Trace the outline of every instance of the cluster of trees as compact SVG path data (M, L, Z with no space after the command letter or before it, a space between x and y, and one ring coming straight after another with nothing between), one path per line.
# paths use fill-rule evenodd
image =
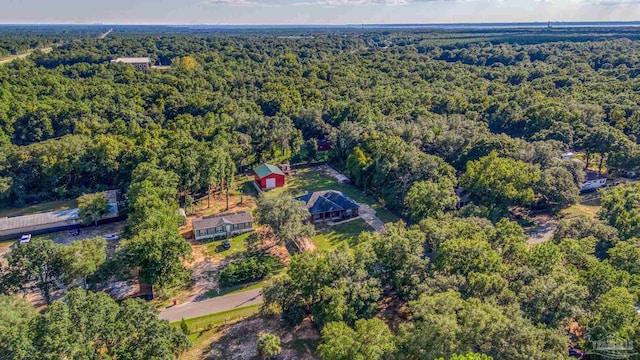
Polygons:
M444 216L440 218L429 217L409 228L402 224L393 225L384 233L362 233L354 248L343 247L326 254L303 253L293 257L285 275L273 279L264 290L265 311L280 317L292 327L309 317L321 330L323 342L318 350L323 359L446 358L470 352L480 353L496 359L566 358L569 344L585 348L592 345L579 335L587 331L611 334L640 345L640 318L635 308L640 292L640 280L637 263L640 254L637 240L621 237L616 229L597 220L581 217L561 221L553 241L529 248L526 244L527 237L519 225L506 219L493 223L485 218ZM385 304L395 301L408 304L392 315L406 320L393 332L378 318L383 298Z
M282 265L279 259L271 255L258 252L255 253L247 254L241 260L228 264L220 273L220 277L219 281L222 286L231 286L252 281L260 280L282 268Z
M53 295L60 285L88 287L98 280L93 276L104 265L106 258L106 241L103 237L77 240L68 246L54 243L50 240L35 238L29 242L13 249L8 257L8 266L4 269L0 268L1 279L0 288L0 293L14 293L30 285L35 286L40 292L47 304L51 302Z
M259 36L213 36L155 29L166 36L155 39L145 35L150 29L134 28L116 31L105 39L66 42L51 52L0 67L0 150L0 201L17 205L48 199L65 198L109 188L128 188L133 170L142 162L156 162L179 176L179 194L227 190L233 182L230 174L261 162L318 157L314 150L317 139L330 139L335 146L330 159L349 173L357 184L394 208L409 215L407 194L414 181L438 183L421 187L447 195L456 183L453 175L464 172L468 161L477 160L494 150L500 155L540 166L540 177L535 204L557 208L573 200L567 174L556 168L565 167L579 184L580 176L575 169L551 161L568 149L585 150L587 165L594 161L605 170L637 168L640 107L633 83L638 72L634 54L638 43L628 40L546 43L527 45L455 42L444 45L438 39L455 39L456 34L434 34L417 31L349 33L348 37L319 32L317 36L297 39ZM111 64L107 60L122 55L148 55L166 65L174 60L176 67L169 71L137 72L124 64ZM568 191L558 199L552 198L558 189ZM437 207L450 208L450 200Z
M129 299L117 304L108 294L89 292L79 289L68 292L64 300L56 300L42 313L38 313L23 297L0 295L0 356L4 359L24 360L31 359L133 359L162 359L171 360L189 347L189 343L185 335L180 330L163 320L158 319L156 310L141 300Z
M132 175L132 181L127 193L130 208L125 231L127 239L122 242L121 246L114 259L119 266L131 269L139 269L140 279L149 285L156 285L162 288L168 288L183 284L190 278L190 270L185 267L185 261L191 258L191 246L179 233L178 228L180 221L176 196L179 177L174 173L163 170L151 163L142 163L134 171Z

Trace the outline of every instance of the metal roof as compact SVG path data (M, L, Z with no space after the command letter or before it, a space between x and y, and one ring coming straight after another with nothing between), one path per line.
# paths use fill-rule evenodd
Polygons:
M282 171L281 169L276 166L268 164L263 164L254 169L254 171L257 175L259 178L263 178L267 176L272 174L285 175Z
M111 62L122 63L133 64L146 63L150 63L151 61L149 57L122 57L124 58L119 58L112 60L111 61Z
M219 226L223 224L238 224L242 223L253 222L253 216L248 212L237 212L239 213L228 214L224 214L197 218L193 219L193 226L194 230L211 229Z
M71 225L79 222L78 209L74 208L75 209L61 210L44 213L5 218L0 218L0 231L5 231L14 229L18 229L36 226L59 223L60 222L66 222Z

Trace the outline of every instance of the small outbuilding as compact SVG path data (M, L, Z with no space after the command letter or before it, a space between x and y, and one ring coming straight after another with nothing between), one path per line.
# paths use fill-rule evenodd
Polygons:
M278 187L284 186L286 182L284 173L279 167L272 165L268 164L264 164L254 169L255 180L259 185L263 189L272 189Z

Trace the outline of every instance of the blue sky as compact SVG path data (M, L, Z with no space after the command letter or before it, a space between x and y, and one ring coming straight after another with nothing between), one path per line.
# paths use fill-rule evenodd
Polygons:
M344 24L377 23L446 23L469 22L584 21L625 21L640 20L640 0L0 0L0 23L99 23L122 24Z

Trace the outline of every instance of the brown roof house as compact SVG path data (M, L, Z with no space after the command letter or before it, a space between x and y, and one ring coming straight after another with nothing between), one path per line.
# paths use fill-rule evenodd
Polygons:
M251 231L253 230L253 216L248 212L238 212L238 213L215 215L213 216L201 217L193 219L193 228L195 239L199 241L207 239L212 239L227 238L231 236Z

